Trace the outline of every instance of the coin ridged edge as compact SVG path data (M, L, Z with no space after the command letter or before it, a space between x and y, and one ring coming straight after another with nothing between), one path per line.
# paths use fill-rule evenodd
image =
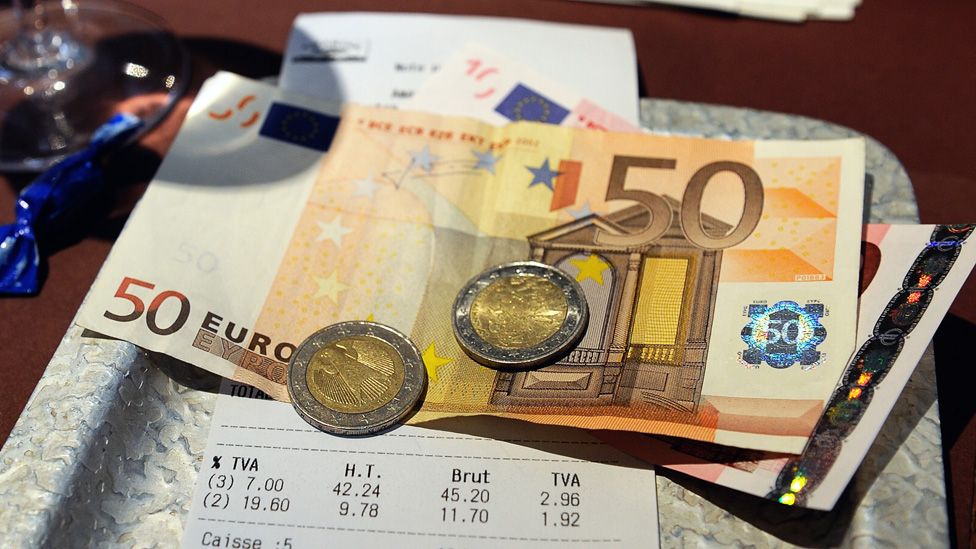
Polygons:
M475 361L490 368L507 371L532 368L552 361L575 346L585 333L588 320L588 306L581 286L568 274L554 266L536 261L518 261L490 267L468 281L456 297L453 305L452 325L455 337L463 351ZM538 345L522 349L505 349L491 344L478 335L470 321L471 307L476 296L493 282L505 276L527 274L543 273L542 277L556 285L563 293L568 305L567 316L557 332Z
M303 341L293 354L289 362L288 392L295 410L306 422L323 431L340 436L359 436L372 434L385 430L400 421L414 409L422 394L427 381L426 371L419 350L408 337L392 327L369 321L348 321L331 325L314 333ZM376 409L362 413L346 413L331 409L315 399L307 387L306 374L309 361L316 351L332 342L350 336L361 336L374 337L391 346L400 356L404 365L404 380L402 386L391 400Z

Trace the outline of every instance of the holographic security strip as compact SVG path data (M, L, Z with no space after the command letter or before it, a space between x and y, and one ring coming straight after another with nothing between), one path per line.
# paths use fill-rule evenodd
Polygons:
M963 244L972 234L976 225L940 225L935 228L927 245L918 255L903 280L901 287L885 308L875 324L872 334L855 355L842 377L802 454L794 458L781 470L774 488L766 497L787 505L803 503L829 472L840 453L843 442L854 429L867 409L876 388L890 370L902 350L905 339L922 317L932 299L935 289L944 279L957 259Z

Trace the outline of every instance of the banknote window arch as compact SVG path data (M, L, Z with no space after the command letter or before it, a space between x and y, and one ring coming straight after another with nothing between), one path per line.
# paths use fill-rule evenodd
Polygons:
M612 300L617 281L616 272L610 260L602 254L581 252L569 255L558 261L555 266L573 276L583 290L591 316L600 319L606 318L613 304ZM608 343L609 334L605 322L589 322L583 337L572 353L564 359L564 363L579 363L583 364L597 362L601 359L600 354Z
M591 215L528 237L531 259L558 266L574 276L609 271L603 277L614 282L598 298L586 292L591 280L581 279L588 301L595 297L597 304L590 303L590 323L583 344L556 364L535 371L497 373L491 402L499 405L532 407L557 404L576 407L578 413L599 415L601 406L623 406L660 409L662 414L697 411L704 374L710 318L714 310L722 251L701 248L688 240L679 223L680 202L664 196L674 215L660 239L637 246L622 246L599 241L597 234L630 234L648 225L648 209L636 205L605 216ZM730 231L731 226L702 214L703 229L719 234Z

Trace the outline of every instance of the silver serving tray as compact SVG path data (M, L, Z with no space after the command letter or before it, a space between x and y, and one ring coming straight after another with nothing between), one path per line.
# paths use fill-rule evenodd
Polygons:
M0 538L2 546L178 546L209 430L218 379L205 372L160 355L149 355L127 342L86 337L76 324L68 330L0 454ZM789 545L946 546L948 527L933 357L930 346L843 498L831 513L789 508L662 469L657 480L661 543L664 547L712 544L771 546ZM655 131L716 137L813 139L858 136L855 131L809 118L744 109L662 100L641 101L642 126ZM872 222L917 223L917 211L910 180L895 156L878 142L867 137L866 162L869 209L865 217Z

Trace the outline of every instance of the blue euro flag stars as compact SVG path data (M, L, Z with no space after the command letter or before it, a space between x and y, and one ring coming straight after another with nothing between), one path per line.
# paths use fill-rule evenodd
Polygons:
M295 106L276 102L272 104L259 132L260 135L324 152L329 149L339 121L338 118Z
M560 124L570 112L566 108L525 86L518 83L513 90L496 106L495 111L509 119L515 121L523 120L540 122L552 124Z

